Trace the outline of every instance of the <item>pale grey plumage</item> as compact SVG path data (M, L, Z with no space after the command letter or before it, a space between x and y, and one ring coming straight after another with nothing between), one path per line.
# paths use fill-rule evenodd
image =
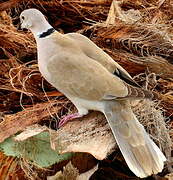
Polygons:
M39 34L46 31L51 27L42 14L37 9L30 9L22 12L21 15L22 26L26 27L32 31L37 42L38 58L38 63L40 71L47 81L67 96L74 104L78 110L79 114L84 115L88 113L88 110L95 110L100 111L105 114L106 117L122 153L130 169L139 177L145 177L162 171L166 159L160 150L150 138L131 110L128 98L136 98L152 97L152 93L141 89L138 87L130 86L136 84L129 74L107 54L86 37L77 33L61 34L56 31L49 35L43 38L39 38Z

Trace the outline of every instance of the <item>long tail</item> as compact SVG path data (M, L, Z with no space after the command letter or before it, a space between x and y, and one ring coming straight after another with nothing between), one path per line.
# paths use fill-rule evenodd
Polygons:
M132 111L129 104L128 105L128 101L116 101L112 102L108 103L107 104L104 113L111 128L114 136L119 147L124 157L127 164L133 173L137 176L141 178L143 178L149 176L153 174L156 174L162 171L164 166L164 161L166 161L166 159L164 155L160 150L156 144L152 141L142 125L140 123Z

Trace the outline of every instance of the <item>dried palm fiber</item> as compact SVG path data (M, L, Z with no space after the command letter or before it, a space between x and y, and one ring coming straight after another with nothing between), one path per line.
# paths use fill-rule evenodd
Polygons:
M91 38L98 45L102 47L109 47L113 49L119 49L124 50L135 55L144 57L147 56L159 56L164 58L170 62L171 63L173 63L172 58L173 60L173 49L172 42L169 41L164 35L160 33L155 30L139 25L135 24L118 24L107 27L103 27L93 28Z
M36 48L34 40L31 34L29 32L27 35L18 31L17 30L12 23L12 20L10 16L4 11L0 13L0 52L1 50L0 57L2 59L6 59L15 56L15 58L22 58L22 57L27 55L27 56L36 52Z
M0 7L0 11L8 9L10 9L13 15L20 14L24 9L31 8L36 8L42 11L49 18L49 22L54 25L55 29L61 28L66 32L75 31L85 26L94 22L105 20L112 0L97 0L85 1L81 0L77 1L66 0L60 1L62 0L48 0L50 1L44 0L28 0L30 1L24 0L11 0L13 1L8 1L3 3Z

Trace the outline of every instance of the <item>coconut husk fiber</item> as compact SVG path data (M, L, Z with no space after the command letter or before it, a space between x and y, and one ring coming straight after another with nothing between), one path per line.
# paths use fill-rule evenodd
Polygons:
M19 177L21 173L23 179L42 179L58 177L58 178L69 177L66 172L74 174L74 177L79 179L80 175L86 172L93 172L86 178L95 179L112 179L116 177L120 179L138 179L130 171L127 167L116 145L107 122L101 113L95 112L89 113L86 117L74 120L68 123L62 128L58 129L58 123L61 117L76 111L74 105L44 79L38 70L36 44L33 35L28 31L19 30L19 15L24 9L31 8L36 8L43 12L50 23L54 28L62 33L75 32L81 33L88 37L113 58L117 62L128 71L143 88L156 92L160 95L160 99L153 101L144 100L131 102L134 112L140 121L145 127L153 139L159 146L165 154L168 160L162 173L149 179L166 179L172 170L172 154L173 102L173 37L172 33L173 3L169 0L160 1L152 0L121 0L117 1L107 0L78 0L74 1L68 0L7 0L0 3L0 130L0 141L1 143L8 138L16 136L15 141L21 142L41 132L46 131L50 133L50 143L52 149L58 149L60 153L73 152L77 156L58 164L58 163L46 169L39 168L24 158L8 158L8 156L2 155L4 162L0 168L1 175L7 179L14 173L15 177ZM5 173L7 168L15 164L9 173ZM16 175L16 168L20 169ZM68 165L71 160L72 165ZM4 172L2 167L6 167Z

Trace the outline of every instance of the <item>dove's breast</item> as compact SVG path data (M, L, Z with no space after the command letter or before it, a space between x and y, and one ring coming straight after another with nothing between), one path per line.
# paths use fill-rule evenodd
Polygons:
M48 38L44 38L46 39L41 39L41 40L37 42L38 64L39 70L44 78L49 82L51 81L51 73L49 72L47 67L52 57L53 56L60 51L60 47L57 45L55 45L51 40L50 42Z

